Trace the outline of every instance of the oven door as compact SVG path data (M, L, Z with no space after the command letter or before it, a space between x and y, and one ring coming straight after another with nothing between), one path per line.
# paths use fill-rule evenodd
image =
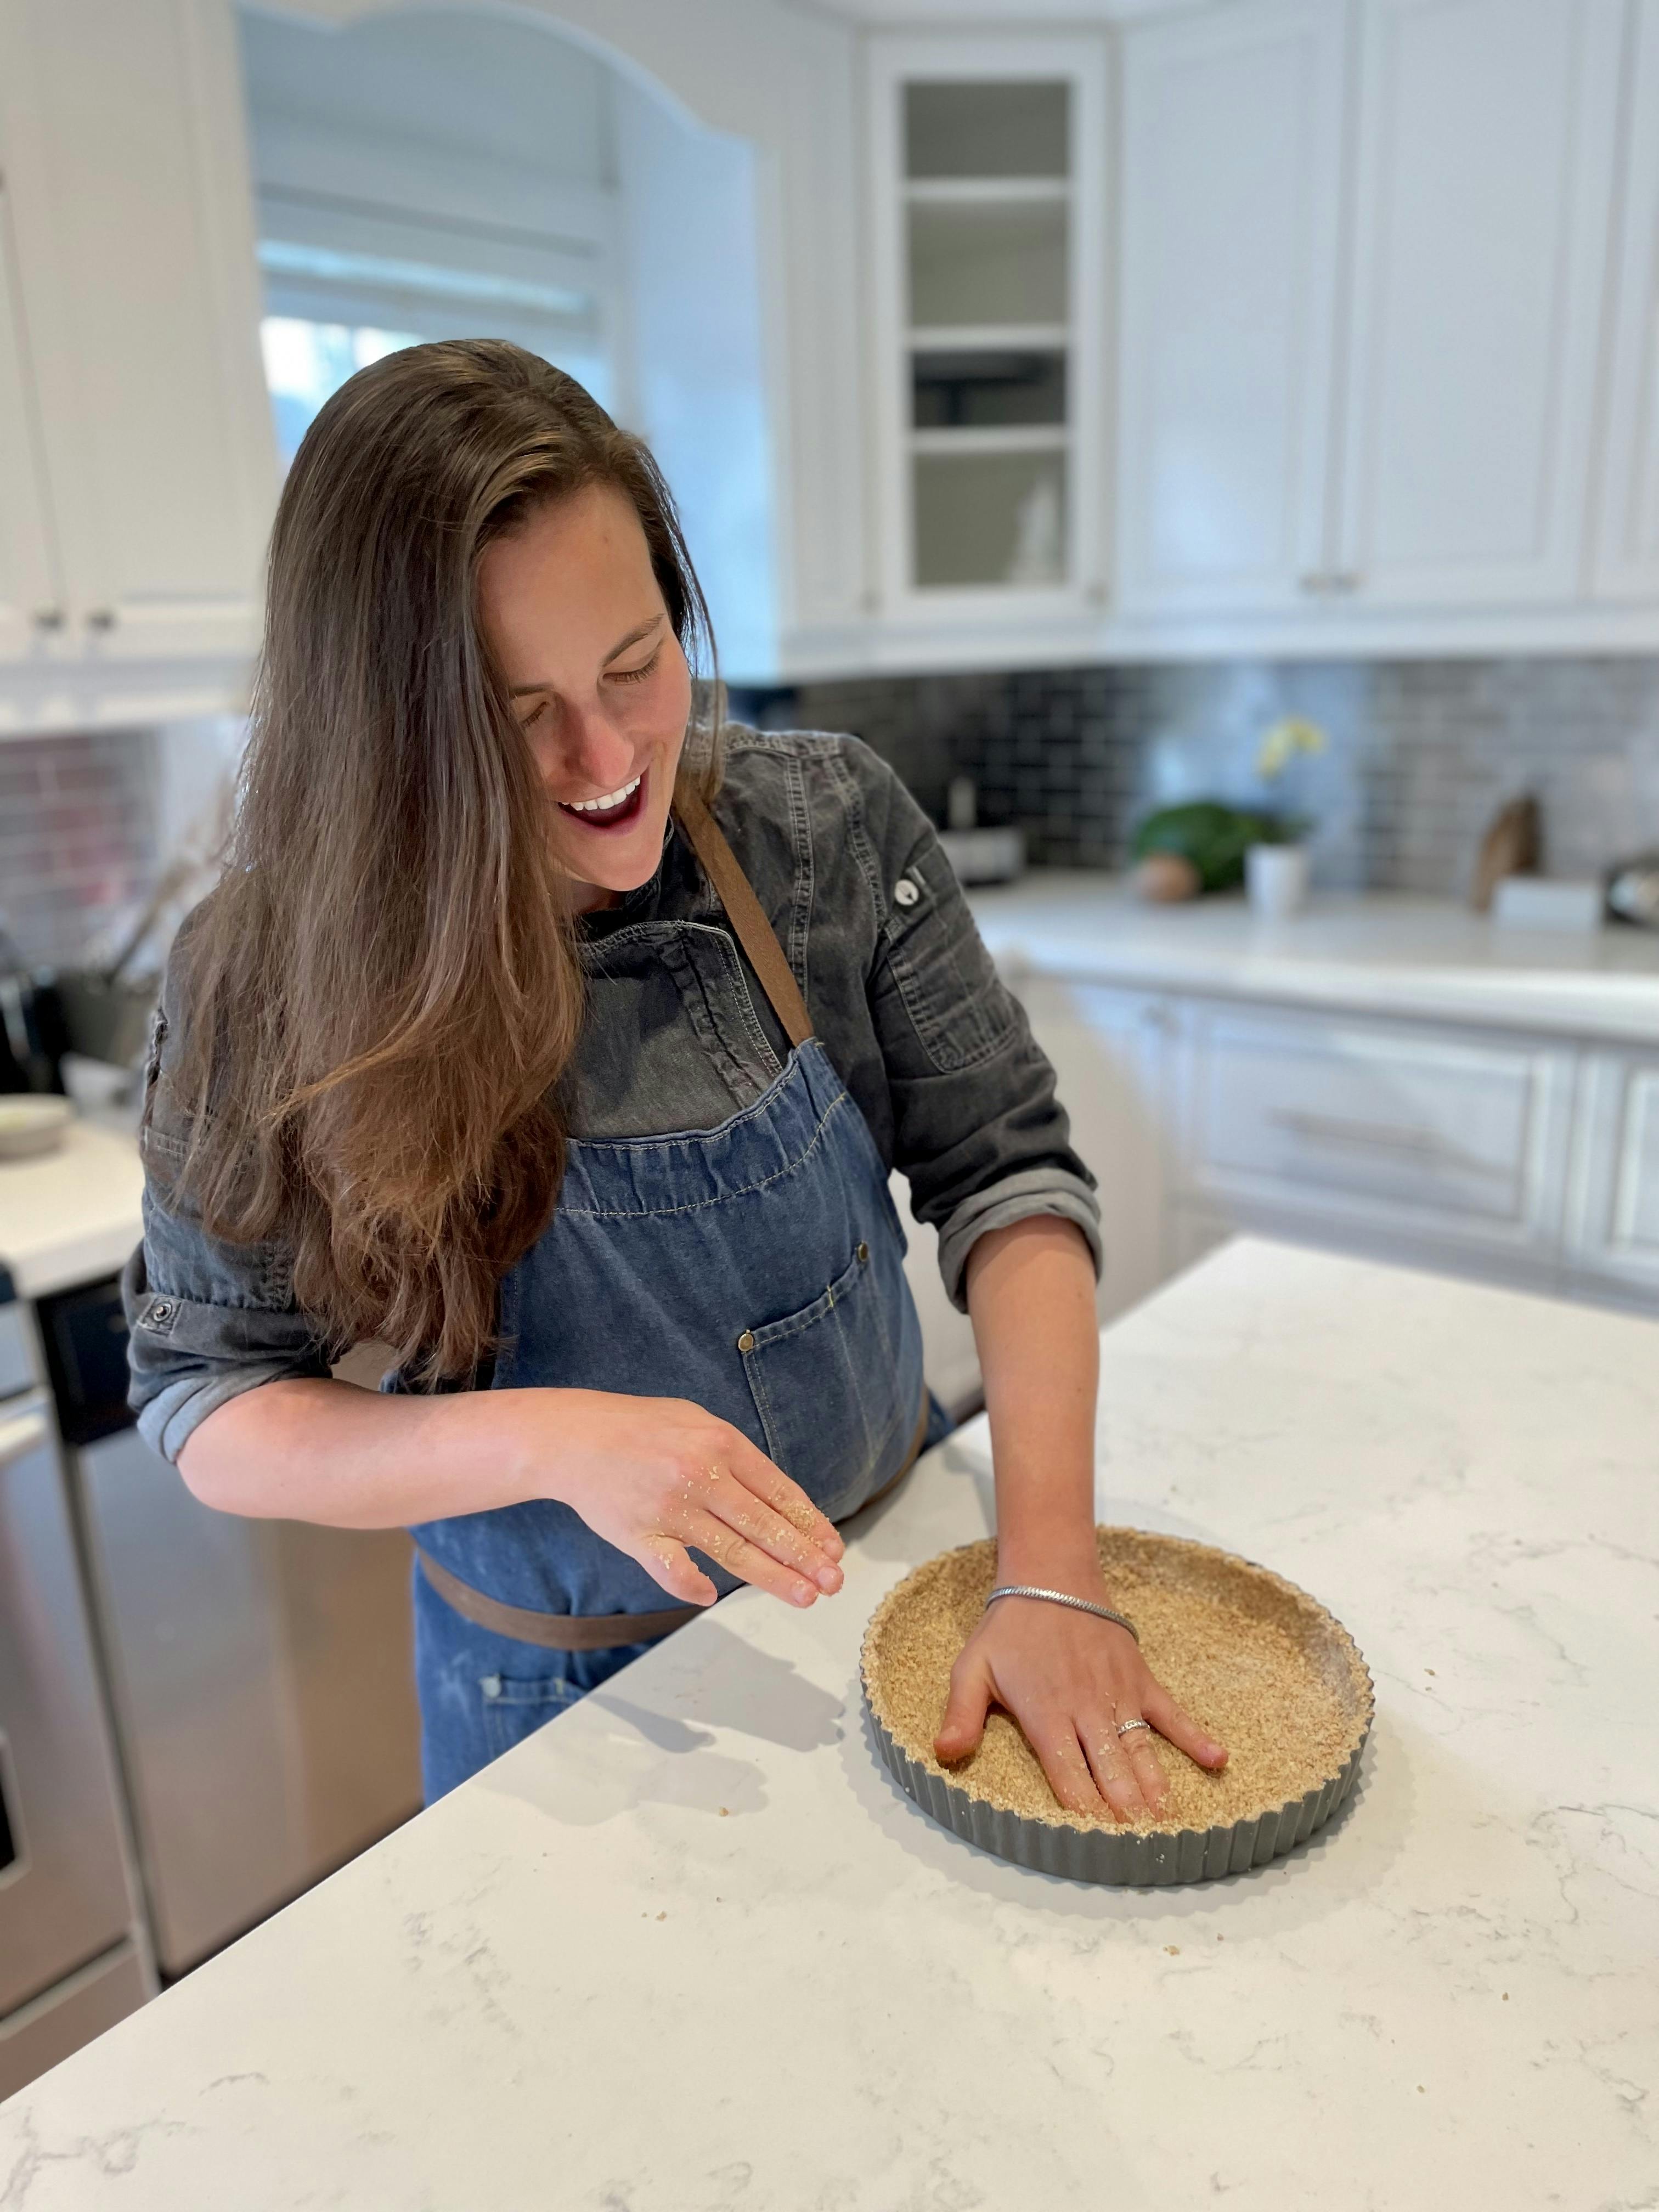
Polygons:
M31 1395L0 1401L0 2016L23 2004L131 1933L135 1918L109 1747L50 1407L44 1396Z

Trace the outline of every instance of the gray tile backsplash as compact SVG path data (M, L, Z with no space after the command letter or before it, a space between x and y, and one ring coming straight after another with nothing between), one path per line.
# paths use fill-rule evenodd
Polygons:
M115 730L10 739L0 743L0 922L27 964L63 964L81 957L90 942L132 914L149 892L157 873L155 749L151 732Z
M1659 845L1659 658L1419 662L1155 665L827 682L764 695L733 694L734 710L766 722L855 731L890 760L937 820L953 775L975 778L982 822L1024 823L1036 866L1120 866L1135 820L1154 802L1203 794L1282 805L1314 817L1316 876L1326 884L1462 895L1481 831L1503 800L1529 789L1542 805L1548 873L1592 876L1616 857ZM0 742L0 913L30 962L72 961L133 914L234 752L231 725L74 734ZM1318 720L1331 738L1326 755L1297 760L1282 793L1256 781L1253 763L1265 729L1290 713Z
M885 756L939 820L950 776L967 773L978 782L981 821L1023 823L1037 865L1118 866L1139 815L1160 800L1211 795L1284 807L1313 817L1316 877L1327 884L1462 895L1481 833L1500 803L1528 790L1542 805L1547 873L1593 876L1615 857L1659 844L1659 659L1608 658L1390 662L1167 664L964 676L872 678L811 684L734 702L769 722L854 730ZM1261 784L1253 769L1261 735L1286 714L1319 721L1331 739L1326 755L1298 760L1279 787Z

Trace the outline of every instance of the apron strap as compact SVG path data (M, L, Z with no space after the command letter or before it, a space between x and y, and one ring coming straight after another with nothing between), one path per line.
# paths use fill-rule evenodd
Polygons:
M799 1047L814 1035L808 1008L771 923L708 805L694 789L682 786L674 798L675 811L792 1045Z

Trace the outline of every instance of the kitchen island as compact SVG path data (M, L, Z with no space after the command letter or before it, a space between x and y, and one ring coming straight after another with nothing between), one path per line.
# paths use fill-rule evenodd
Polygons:
M1331 1826L1283 1862L1196 1888L1127 1893L1070 1884L1006 1866L930 1824L877 1765L859 1704L856 1654L868 1613L911 1564L989 1527L989 1468L982 1417L929 1454L895 1498L852 1526L845 1591L803 1616L743 1592L0 2110L0 2201L12 2212L199 2206L710 2212L715 2207L1171 2207L1639 2206L1659 2190L1659 1323L1248 1240L1231 1245L1103 1335L1098 1514L1226 1546L1272 1565L1321 1597L1353 1632L1376 1680L1377 1715L1356 1796Z

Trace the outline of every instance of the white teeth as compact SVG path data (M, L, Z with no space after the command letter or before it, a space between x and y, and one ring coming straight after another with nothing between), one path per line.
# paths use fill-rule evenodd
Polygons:
M613 808L627 799L638 787L642 777L635 777L630 783L609 795L587 802L562 802L571 811L595 811Z

